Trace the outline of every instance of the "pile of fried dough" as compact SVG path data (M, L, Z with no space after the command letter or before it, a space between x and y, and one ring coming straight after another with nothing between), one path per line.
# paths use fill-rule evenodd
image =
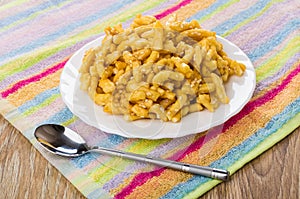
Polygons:
M153 16L137 15L129 28L123 29L121 25L105 28L106 37L102 40L102 44L85 52L80 69L80 83L81 87L97 105L103 106L104 111L111 114L124 115L125 119L130 121L148 118L174 122L179 122L184 115L206 109L212 112L222 103L230 103L226 93L224 85L232 75L242 76L246 68L243 64L229 58L223 50L222 44L217 40L216 33L201 28L198 22L194 20L189 22L177 20L176 16L172 16L164 25Z

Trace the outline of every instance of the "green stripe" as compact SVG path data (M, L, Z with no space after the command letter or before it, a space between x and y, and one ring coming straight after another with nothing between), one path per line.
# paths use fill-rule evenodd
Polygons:
M274 73L274 72L279 70L293 55L300 51L300 37L298 34L294 39L290 40L283 50L278 53L256 68L256 73L257 77L256 81L259 82Z
M278 129L276 133L274 133L270 136L264 140L265 141L261 143L242 158L237 161L231 166L227 169L231 174L231 175L241 168L247 163L254 159L264 152L291 133L294 130L299 126L300 117L300 113L286 123L282 128ZM195 198L199 197L221 182L222 181L216 180L210 180L197 188L197 189L192 192L191 192L184 197L184 199Z
M161 1L162 0L157 0L155 1L146 1L140 5L131 10L127 10L120 15L118 16L116 16L102 23L97 25L90 29L84 31L75 36L78 37L85 37L85 35L96 35L100 33L98 32L103 32L104 29L109 26L113 26L119 24L119 23L123 23L128 20L135 17L138 14L157 6L158 5L166 1L167 0Z
M90 175L97 183L104 184L110 180L116 175L119 173L124 171L126 167L127 167L132 164L132 161L124 159L117 158L113 158L108 162L102 163L102 165L94 170ZM131 145L125 150L128 152L134 152L139 151L139 154L147 154L149 153L160 145L165 143L169 141L169 139L163 139L159 140L154 140L156 141L150 140L142 140L135 143L133 144L135 145ZM117 165L118 166L114 166L114 164L116 164L116 160L118 160L122 161L122 163ZM106 168L106 172L102 172L103 168L103 167ZM113 165L114 169L110 168L110 165Z
M270 2L259 12L251 17L239 23L235 26L223 34L222 35L223 37L227 36L235 31L246 24L252 21L263 14L264 13L274 4L277 3L282 2L282 0L278 0L276 1L274 0Z
M16 21L1 29L0 33L5 31L11 28L27 21L31 20L35 18L41 14L45 14L44 13L54 9L57 9L57 7L60 7L65 5L69 3L71 1L65 1L67 2L62 2L59 4L53 5L44 10L42 10L38 12L36 12L30 15L26 18L24 18L20 20Z
M28 116L34 113L40 109L45 107L49 105L49 104L53 102L62 95L58 94L55 94L45 100L41 103L26 110L23 114L24 116Z
M53 95L41 103L36 106L34 106L28 109L24 112L18 115L10 121L14 122L20 120L24 117L27 117L31 115L40 109L47 106L54 101L59 97L60 97L60 94L57 94Z
M164 1L157 0L155 1L146 1L135 7L135 9L125 11L125 12L118 16L112 18L88 30L83 31L76 35L68 39L61 42L49 49L42 49L33 54L29 55L25 55L21 57L2 66L0 70L0 82L6 77L14 74L24 70L33 65L60 51L77 43L78 42L83 40L94 35L97 35L104 30L104 28L108 26L112 26L125 21L133 17L139 13L141 13L154 7L163 2Z
M77 120L78 119L74 114L73 117L69 120L66 121L62 123L63 126L67 126L71 124Z
M29 55L25 55L15 60L1 66L0 71L0 81L2 81L6 77L22 71L39 62L49 57L57 52L66 48L65 42L61 42L64 44L54 46L50 49L43 49L34 53ZM74 45L76 42L76 41L72 41Z
M0 6L0 12L4 10L9 9L13 7L19 6L27 1L25 0L20 0L16 1L12 1L6 4Z
M241 159L240 159L234 164L230 167L227 169L232 173L236 172L239 169L246 163L250 161L255 158L268 149L276 144L276 143L284 138L296 129L300 124L300 113L298 113L295 117L291 119L283 126L270 136L268 137L255 148L252 150Z
M221 6L218 7L215 11L210 13L211 14L206 15L200 19L198 20L200 24L204 22L206 20L207 20L217 13L222 11L231 5L235 3L239 2L239 0L233 0L229 1Z

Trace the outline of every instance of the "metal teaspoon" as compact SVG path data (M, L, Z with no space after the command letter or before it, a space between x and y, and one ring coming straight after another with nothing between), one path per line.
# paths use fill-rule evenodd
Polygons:
M58 155L66 157L77 157L82 155L88 152L98 152L105 155L116 156L129 159L131 160L144 162L149 163L160 166L182 171L190 173L204 176L221 180L225 181L229 180L230 173L226 170L218 169L209 167L190 164L168 160L141 155L107 148L99 147L98 146L92 147L88 146L81 136L72 130L66 127L60 125L54 124L45 124L36 128L34 134L39 143L46 149L51 152Z

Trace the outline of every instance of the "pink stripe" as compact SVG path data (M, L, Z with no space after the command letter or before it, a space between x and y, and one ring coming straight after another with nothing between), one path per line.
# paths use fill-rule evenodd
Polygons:
M32 77L28 79L22 80L15 84L10 88L0 93L3 98L5 98L9 95L15 92L19 89L30 83L38 81L42 78L57 71L59 69L63 67L67 60L55 66L42 73ZM176 5L155 16L158 19L160 19L168 15L186 5L190 3L193 0L183 0L183 1Z
M63 67L67 60L55 66L42 73L32 77L28 79L22 80L15 84L10 88L0 93L3 98L5 98L9 95L15 92L19 89L30 83L38 81L42 78L57 71L59 69ZM186 5L190 3L193 0L184 0L178 4L155 16L158 19L160 19L168 15Z
M178 4L177 5L172 7L168 9L163 12L156 15L154 16L158 19L159 19L163 18L179 9L184 6L185 6L190 3L191 3L192 0L184 0Z
M236 122L244 117L251 112L256 108L262 105L271 100L282 91L283 91L286 86L291 82L293 78L299 74L300 70L300 65L298 65L295 70L292 71L282 82L279 86L271 90L261 97L257 99L246 104L246 105L238 114L234 116L229 120L225 123L223 130L224 131L228 130L231 126L233 126Z
M68 59L64 61L57 64L52 67L41 73L31 77L27 79L22 80L18 82L8 89L2 92L1 91L1 95L4 99L5 98L11 94L15 92L21 88L31 83L36 82L40 80L44 77L54 73L60 69L63 68Z
M61 50L50 56L40 61L33 65L31 65L25 69L21 71L8 76L1 82L0 89L1 90L7 89L11 84L12 86L12 82L18 82L14 80L18 80L28 78L34 74L40 73L41 68L43 68L46 66L51 66L57 63L58 62L53 60L56 60L61 61L62 59L71 55L85 44L99 37L100 36L94 36L84 40L83 40L79 42L74 45Z
M99 7L93 5L98 5L100 1L96 0L90 0L88 1L82 1L79 3L76 1L71 1L62 7L58 6L53 7L47 12L43 14L38 14L34 20L40 21L38 23L34 23L30 20L23 23L17 26L18 28L13 31L5 32L1 35L0 46L5 46L8 44L13 44L14 49L9 49L12 51L18 51L22 46L31 45L35 42L37 38L43 38L47 38L47 35L57 34L55 32L63 28L67 25L74 23L77 23L84 19L85 15L77 13L81 13L82 8L86 8L84 12L93 14L99 11ZM51 42L57 41L57 39L60 41L64 39L68 39L69 34L64 34L55 40L51 40ZM112 2L107 1L100 3L104 8L112 4ZM9 53L6 48L0 48L0 55ZM68 18L67 22L61 23L63 18ZM82 30L76 28L75 32ZM98 22L95 20L95 24ZM43 39L43 43L45 40Z
M205 136L201 137L193 143L186 149L180 151L173 155L170 159L179 161L183 159L187 155L199 149L207 142L219 134L223 133L236 123L236 122L244 117L251 112L257 107L261 106L267 102L271 100L278 94L291 82L293 78L299 74L300 70L300 64L298 67L289 74L282 82L279 86L266 93L265 95L253 101L248 103L240 113L233 117L224 124L224 126L220 125L219 127L214 128ZM137 175L132 179L131 183L126 186L122 191L118 193L115 197L119 199L124 198L131 193L132 193L135 188L144 184L150 179L155 176L159 176L166 168L161 168L161 169L150 172L141 173ZM223 130L219 129L223 127Z
M121 192L114 196L115 199L122 199L124 198L131 193L132 193L135 188L142 185L148 181L150 179L156 176L159 176L162 172L166 170L165 168L163 168L149 172L144 172L139 174L135 176L132 180ZM175 160L177 157L177 161L179 161L185 157L188 154L198 149L204 144L205 136L203 136L197 140L193 143L186 149L181 150L173 155L170 159ZM179 155L179 159L178 157Z

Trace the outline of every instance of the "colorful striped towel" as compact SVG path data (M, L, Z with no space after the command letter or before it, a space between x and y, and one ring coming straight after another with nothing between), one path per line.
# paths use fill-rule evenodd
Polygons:
M76 1L66 0L36 0L0 1L0 71L1 114L17 128L39 149L48 160L88 198L196 198L221 182L212 179L163 168L159 168L136 162L94 154L88 154L76 159L64 159L47 153L38 146L32 132L38 124L47 122L63 124L77 131L87 140L88 144L115 148L121 150L201 165L207 165L228 170L233 173L293 131L300 123L300 18L300 2L296 0L215 0L118 0L80 0ZM180 19L198 20L203 27L214 31L237 45L249 56L255 68L257 77L256 88L252 99L242 110L223 125L195 135L172 139L149 140L141 139L130 139L102 132L84 123L70 112L63 102L59 90L59 80L61 72L68 58L85 44L101 36L106 26L122 23L126 27L138 13L154 16L164 21L171 13L176 13Z

